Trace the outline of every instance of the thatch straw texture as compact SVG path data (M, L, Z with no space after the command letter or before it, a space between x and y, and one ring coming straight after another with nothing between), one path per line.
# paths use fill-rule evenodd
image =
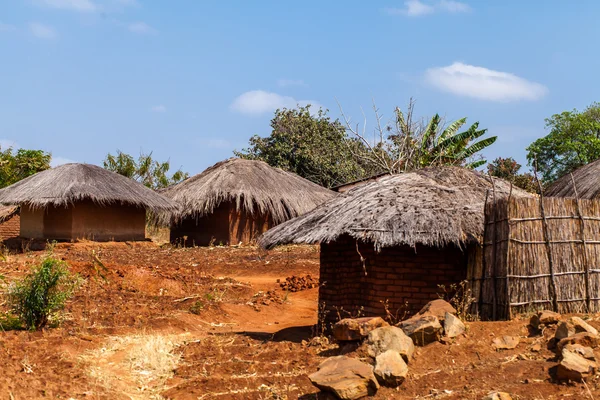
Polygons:
M573 177L569 174L564 175L548 187L545 192L545 196L558 197L569 197L573 198L578 197L582 199L589 199L600 198L600 159L583 166L572 173ZM576 183L576 186L573 185L573 179Z
M20 209L18 206L0 206L0 223L4 223L6 221L10 219L15 215L19 213Z
M255 214L270 215L274 223L277 224L307 212L326 201L334 197L336 193L311 182L295 174L272 167L261 161L232 158L213 165L200 174L194 176L182 182L164 189L159 192L181 205L179 211L172 216L175 221L190 217L198 218L211 213L223 202L234 202L237 210Z
M514 314L542 309L554 309L560 313L596 312L600 310L600 201L559 198L543 198L543 218L539 199L499 199L495 204L491 201L486 207L486 228L483 269L482 276L474 276L475 280L483 280L482 289L478 296L481 318L488 319L510 318Z
M324 204L313 211L269 230L259 241L262 246L269 248L282 244L295 243L315 243L330 242L345 234L357 239L374 243L376 248L406 244L412 246L419 244L434 246L444 246L451 243L460 246L470 241L479 241L483 234L484 224L484 205L487 193L493 189L491 178L475 171L456 167L433 167L403 174L383 177L375 181L360 185ZM510 190L510 184L500 179L494 179L495 191L498 197L507 195ZM531 196L528 192L512 187L513 196Z
M153 212L163 212L176 210L177 205L171 201L136 181L94 165L72 163L74 164L66 164L38 173L0 190L0 204L28 205L33 208L44 208L51 205L58 206L66 206L80 200L90 200L98 205L117 204L115 203L128 204L144 208Z

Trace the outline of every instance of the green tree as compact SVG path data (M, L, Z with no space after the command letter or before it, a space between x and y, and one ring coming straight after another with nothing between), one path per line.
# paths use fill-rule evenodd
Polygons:
M505 158L498 157L487 166L488 173L493 176L506 180L513 183L513 185L532 193L539 193L539 186L536 181L534 176L530 173L520 173L521 165L511 157Z
M170 165L170 161L161 162L157 161L152 158L152 152L148 154L141 153L137 160L132 156L117 150L116 155L109 153L103 163L104 168L135 180L150 188L155 189L163 188L189 178L189 174L179 169L169 176Z
M40 150L19 149L15 152L10 147L5 150L0 150L0 188L6 187L34 174L50 168L51 154Z
M530 165L535 166L539 172L544 183L549 183L581 166L600 158L600 103L593 103L582 112L576 110L563 112L546 119L546 128L550 130L548 135L536 140L527 148L528 152L527 158Z
M363 152L363 146L359 141L348 137L344 128L338 120L332 121L327 114L327 110L319 109L316 114L311 114L310 105L294 109L285 109L277 110L271 122L272 133L266 137L255 135L249 140L249 147L234 153L237 157L265 161L269 165L293 172L324 187L331 187L361 178L366 175L378 172L368 168L370 164L359 159L356 154Z

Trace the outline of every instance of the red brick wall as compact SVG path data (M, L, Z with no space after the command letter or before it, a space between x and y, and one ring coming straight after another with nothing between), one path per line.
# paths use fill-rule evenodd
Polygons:
M11 218L3 223L0 224L0 241L2 241L11 238L20 237L20 215L16 215Z
M320 274L321 286L319 292L319 304L325 303L328 320L337 320L338 316L336 308L355 313L360 307L364 307L364 316L386 316L382 302L388 301L390 312L402 316L406 310L410 314L417 312L429 301L439 298L439 284L448 285L466 279L466 257L460 249L450 246L441 249L417 245L416 249L407 246L401 246L383 249L377 254L372 243L359 243L359 250L365 261L366 275L356 247L356 241L348 236L328 244L321 244L320 263ZM348 314L341 313L342 318Z

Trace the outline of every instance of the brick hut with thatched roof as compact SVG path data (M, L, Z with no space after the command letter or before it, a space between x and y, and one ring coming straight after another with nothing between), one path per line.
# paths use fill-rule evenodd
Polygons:
M20 210L18 206L0 206L0 241L2 241L18 237L20 233Z
M116 241L145 240L146 210L157 213L174 211L177 207L174 203L136 181L94 165L73 163L59 166L36 174L0 190L0 204L20 205L20 237L35 239L62 240L89 239L99 241L118 240Z
M439 285L451 285L466 279L468 268L476 268L481 262L480 247L484 229L484 206L488 192L494 190L496 196L506 196L511 189L507 182L490 178L475 171L454 167L437 167L396 175L382 177L375 181L358 186L304 215L286 222L270 230L261 237L259 243L266 248L292 243L321 243L319 303L325 305L326 318L332 320L346 312L355 313L362 308L367 316L386 316L386 306L392 314L414 313L429 301L438 298ZM512 196L529 196L526 192L512 187Z
M200 174L162 190L161 193L179 204L179 211L172 215L171 242L189 245L228 244L248 243L273 226L312 210L318 205L334 197L336 193L311 182L295 174L272 167L261 161L232 158L213 165Z
M545 191L544 195L551 197L561 197L574 198L578 197L582 199L600 199L600 159L581 167L569 174L564 175L551 184ZM573 184L575 181L575 187Z

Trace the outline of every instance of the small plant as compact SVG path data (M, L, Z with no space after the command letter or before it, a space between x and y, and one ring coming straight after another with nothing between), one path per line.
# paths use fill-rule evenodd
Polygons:
M194 314L197 315L199 315L204 308L204 303L200 301L196 301L190 308L189 311Z
M472 306L476 300L473 296L469 281L468 280L464 280L457 284L450 284L449 286L443 285L438 285L438 287L443 293L438 293L439 297L449 302L456 310L456 316L462 320L471 321L477 320L478 316L471 313Z
M393 313L390 309L389 300L388 299L379 302L383 305L386 315L385 320L391 325L395 325L399 322L405 320L408 314L408 302L405 302L403 306L399 308ZM400 314L403 308L402 316Z
M22 280L11 283L8 288L7 301L11 312L30 330L42 329L47 325L51 317L63 308L66 302L80 284L79 278L68 271L66 263L60 260L48 256L26 276Z

